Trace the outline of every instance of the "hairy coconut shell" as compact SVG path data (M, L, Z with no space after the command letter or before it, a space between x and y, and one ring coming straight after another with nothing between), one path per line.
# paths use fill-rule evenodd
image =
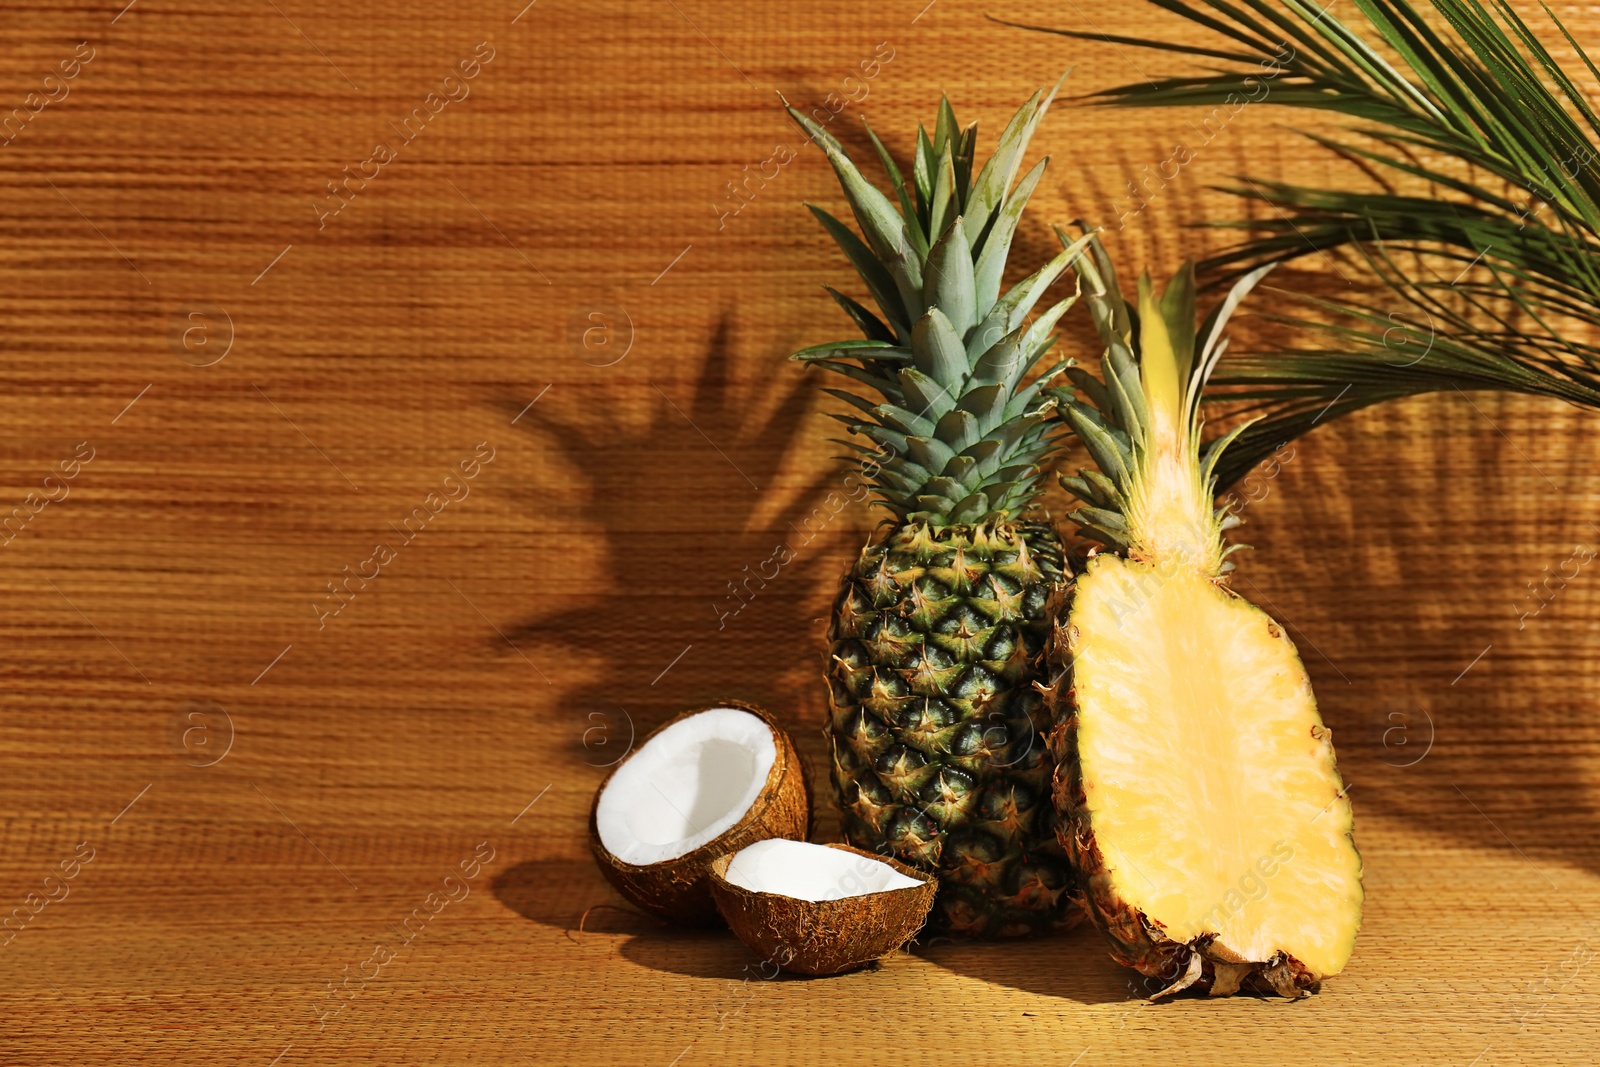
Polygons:
M711 867L711 892L719 911L740 940L774 968L810 975L832 975L854 970L894 952L911 940L924 923L936 897L938 883L933 875L889 857L838 843L825 846L880 862L919 882L916 886L827 901L809 901L770 892L756 892L730 882L725 877L734 854L721 855Z
M733 708L753 714L765 722L773 734L776 756L762 789L742 819L720 836L693 851L664 862L641 866L624 862L606 849L598 833L597 815L600 798L627 758L619 762L596 791L589 819L591 850L603 875L630 902L649 913L672 922L713 926L720 920L709 890L709 872L714 859L770 837L805 841L809 831L811 804L807 778L794 743L775 717L758 706L738 700L722 700L686 711L661 725L641 742L639 749L652 738L682 720L718 708Z

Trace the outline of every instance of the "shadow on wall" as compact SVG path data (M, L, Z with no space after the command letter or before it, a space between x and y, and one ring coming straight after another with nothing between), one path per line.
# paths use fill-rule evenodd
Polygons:
M754 701L777 715L795 739L809 772L822 762L822 618L842 564L841 539L859 537L872 520L860 499L837 512L846 467L820 470L794 457L814 447L819 425L810 417L819 382L779 351L737 356L731 314L724 312L707 337L704 357L690 382L599 382L577 403L572 388L536 407L517 425L570 472L571 489L529 491L527 505L542 524L559 514L571 537L589 542L584 592L537 596L541 609L507 630L511 640L562 658L578 668L562 672L571 681L553 702L571 721L562 733L570 756L603 772L650 730L687 707L731 697ZM544 582L571 591L576 575L545 573ZM814 792L826 797L826 783L812 779ZM490 635L501 656L514 653Z
M1299 441L1260 501L1247 506L1242 539L1258 547L1241 559L1235 588L1287 624L1312 677L1355 807L1358 846L1364 810L1400 815L1412 826L1478 848L1600 872L1600 815L1593 727L1600 689L1592 669L1592 634L1600 622L1600 566L1578 562L1600 546L1590 501L1600 494L1600 415L1551 401L1482 393L1450 394L1393 403L1348 417ZM1542 611L1537 608L1529 583L1544 591Z

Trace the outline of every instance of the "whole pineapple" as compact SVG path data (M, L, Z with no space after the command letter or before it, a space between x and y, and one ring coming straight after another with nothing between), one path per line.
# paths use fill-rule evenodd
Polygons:
M1222 327L1264 270L1247 275L1197 329L1193 269L1185 268L1158 297L1145 274L1135 304L1124 301L1104 250L1092 239L1089 253L1074 265L1105 346L1101 379L1073 367L1070 387L1051 390L1063 415L1099 467L1061 481L1084 505L1071 515L1084 535L1105 547L1081 565L1072 586L1059 594L1050 657L1056 674L1046 689L1057 725L1052 735L1061 841L1075 865L1087 912L1111 943L1113 958L1142 972L1156 997L1193 987L1220 997L1247 987L1293 997L1342 969L1351 954L1362 911L1361 863L1352 841L1352 814L1302 661L1280 625L1229 588L1231 565L1222 532L1238 520L1214 506L1214 467L1242 427L1202 448L1199 397L1225 347Z
M878 398L829 389L859 412L841 420L873 444L854 445L880 505L892 515L842 580L829 632L832 776L848 840L938 873L941 889L930 922L937 930L971 936L1019 936L1056 925L1067 907L1068 865L1053 836L1049 794L1053 764L1042 735L1049 722L1036 682L1043 682L1048 602L1065 579L1060 537L1047 518L1027 515L1039 492L1040 464L1056 447L1041 389L1064 368L1051 367L1023 383L1054 342L1052 331L1072 296L1026 320L1075 253L1069 249L1001 296L1001 279L1019 218L1047 163L1041 161L1016 182L1025 147L1055 94L1036 93L1010 121L989 161L973 176L976 126L959 129L948 100L942 101L933 135L919 127L911 188L880 141L868 131L893 188L894 202L864 178L838 143L801 113L790 111L832 162L865 240L823 210L810 208L859 272L880 313L829 289L866 337L810 348L793 355L849 377Z

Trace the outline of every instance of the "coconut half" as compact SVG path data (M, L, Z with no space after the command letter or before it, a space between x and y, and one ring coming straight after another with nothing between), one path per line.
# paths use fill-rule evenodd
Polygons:
M897 860L839 844L821 845L789 840L767 840L717 859L711 869L711 891L716 905L733 932L767 964L802 975L830 975L856 969L902 948L924 924L937 892L936 879Z
M709 893L708 876L713 859L767 838L805 838L809 824L810 806L804 771L792 742L774 717L754 705L732 700L682 713L652 733L601 784L590 813L591 847L602 873L630 902L657 916L677 922L716 923L717 911Z

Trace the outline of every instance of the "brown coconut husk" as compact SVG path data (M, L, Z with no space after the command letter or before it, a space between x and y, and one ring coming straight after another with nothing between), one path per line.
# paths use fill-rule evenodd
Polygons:
M719 911L738 938L764 960L781 969L804 975L832 975L854 970L890 954L907 944L923 925L936 897L937 879L895 859L842 844L828 844L833 848L880 862L921 883L915 886L829 901L808 901L769 892L755 892L727 881L725 876L734 853L721 856L711 866L711 893Z
M773 838L805 840L809 831L811 805L808 784L796 747L776 718L760 707L740 700L721 700L679 714L653 731L644 742L684 719L717 708L735 708L757 716L771 728L777 753L763 788L743 818L721 836L682 856L657 864L639 866L624 862L604 848L597 830L597 812L600 796L630 756L620 761L595 793L589 821L591 850L603 875L628 901L648 913L674 923L715 926L720 920L708 886L711 863L721 855L732 853L758 841Z

